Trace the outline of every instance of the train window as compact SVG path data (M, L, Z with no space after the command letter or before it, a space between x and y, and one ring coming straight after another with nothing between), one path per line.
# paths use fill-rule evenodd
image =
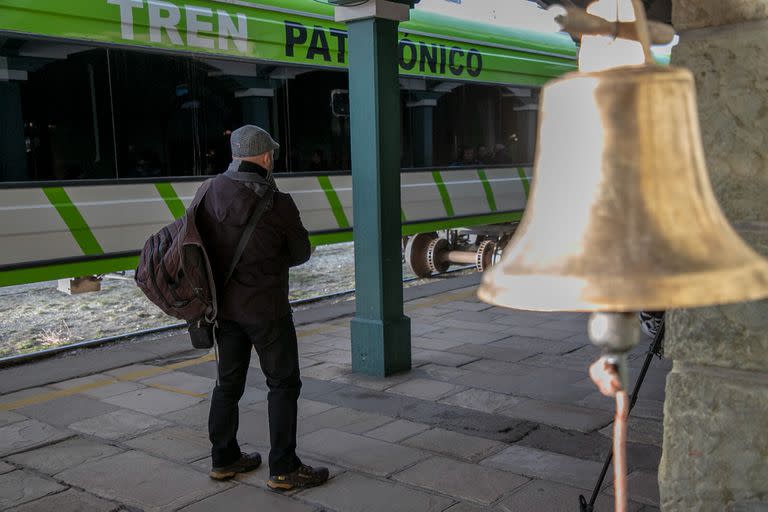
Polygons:
M257 68L251 64L121 50L111 50L110 55L119 178L136 178L172 176L209 175L224 171L230 159L229 134L249 117L249 107L253 89L250 83L256 80Z
M467 84L455 82L433 83L429 81L408 79L402 80L404 105L403 122L403 167L459 166L530 164L533 160L534 151L539 90L531 88Z
M346 72L304 69L295 71L291 79L285 80L278 99L282 113L281 124L285 127L286 169L293 172L319 172L351 169L350 126L350 117L334 115L331 100L334 91L348 90L348 76Z
M107 50L74 44L56 44L44 41L0 37L0 150L0 181L16 181L93 178L110 178L116 176L110 106Z

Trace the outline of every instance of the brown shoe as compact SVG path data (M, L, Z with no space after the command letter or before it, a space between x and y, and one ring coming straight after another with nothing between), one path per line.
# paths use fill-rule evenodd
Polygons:
M291 473L280 475L272 475L267 483L268 487L273 491L284 492L299 488L305 488L319 486L328 480L329 476L329 470L324 467L315 468L305 465L301 465L298 469Z
M209 473L209 477L216 480L227 480L232 478L237 474L252 471L258 468L261 464L262 460L260 454L256 452L250 454L242 453L240 458L232 464L221 467L213 467Z

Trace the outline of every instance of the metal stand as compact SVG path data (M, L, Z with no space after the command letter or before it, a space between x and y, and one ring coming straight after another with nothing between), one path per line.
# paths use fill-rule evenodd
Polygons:
M665 331L665 322L663 318L659 329L647 353L643 366L635 384L632 394L629 407L630 414L634 407L638 397L639 392L651 362L654 355L661 357L662 351L662 347ZM588 504L584 495L579 495L580 508L580 512L594 512L594 506L613 458L612 450L608 455Z

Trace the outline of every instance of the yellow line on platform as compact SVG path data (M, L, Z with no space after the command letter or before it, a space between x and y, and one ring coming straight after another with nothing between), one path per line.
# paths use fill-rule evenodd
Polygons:
M46 392L23 399L11 402L0 404L0 411L8 411L42 403L58 398L69 396L85 391L111 385L118 381L114 379L108 379L94 382L66 389Z
M173 393L185 395L198 398L204 398L209 395L206 393L199 393L186 390L170 386L160 384L150 383L142 383L149 387L150 387L171 392Z
M45 392L22 399L6 403L0 403L0 411L9 411L42 403L59 398L78 394L82 392L107 386L122 381L133 381L161 374L168 373L174 370L193 366L214 360L214 354L208 354L202 357L149 369L132 372L121 376L85 384L66 389ZM180 394L197 397L206 397L207 395L172 387L155 384L145 384L149 386Z

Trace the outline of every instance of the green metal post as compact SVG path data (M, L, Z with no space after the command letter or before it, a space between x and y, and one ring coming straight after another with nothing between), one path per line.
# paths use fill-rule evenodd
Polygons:
M401 209L400 186L400 99L398 73L397 21L379 18L368 18L349 22L349 66L354 222L356 293L356 314L351 325L353 371L376 376L386 376L411 369L410 320L403 312L400 213Z

